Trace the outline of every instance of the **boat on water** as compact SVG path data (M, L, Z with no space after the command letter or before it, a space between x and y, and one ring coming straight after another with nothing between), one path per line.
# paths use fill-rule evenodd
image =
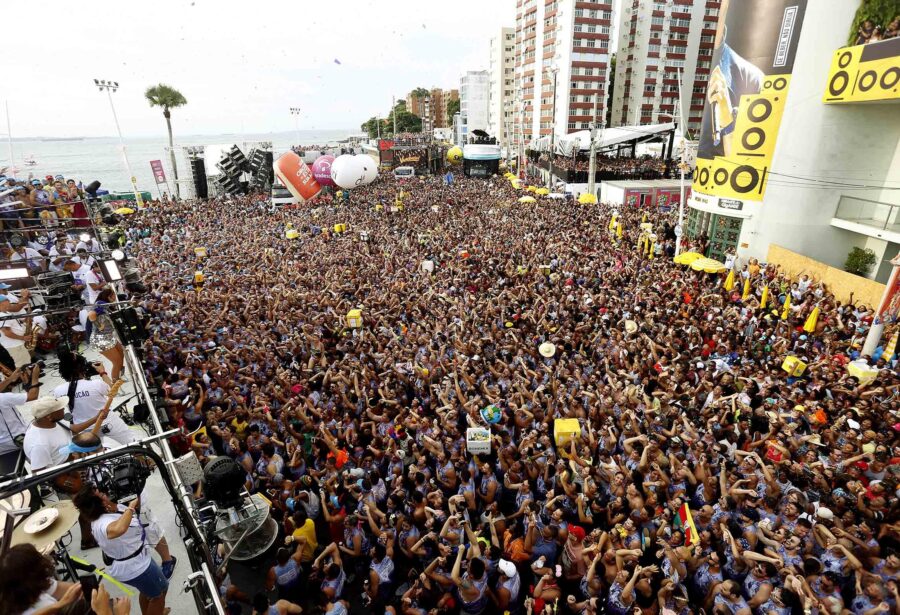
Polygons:
M39 163L35 159L33 154L30 154L25 156L24 161L23 161L26 166L35 166Z

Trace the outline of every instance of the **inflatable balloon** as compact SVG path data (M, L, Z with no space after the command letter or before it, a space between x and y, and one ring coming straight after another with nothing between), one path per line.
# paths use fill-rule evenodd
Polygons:
M377 177L378 173L377 164L373 158L366 154L359 154L355 156L363 167L364 175L363 184L371 184Z
M284 185L299 202L304 202L319 194L321 187L314 177L311 170L295 152L288 152L280 156L274 165L274 173Z
M353 155L346 154L336 157L331 166L331 178L338 187L350 189L363 185L365 178L364 162Z
M448 150L447 155L447 159L450 164L458 164L462 161L463 157L463 150L458 146L454 146Z
M331 167L335 157L327 154L319 157L312 163L312 173L318 183L322 186L334 186L334 182L331 177Z

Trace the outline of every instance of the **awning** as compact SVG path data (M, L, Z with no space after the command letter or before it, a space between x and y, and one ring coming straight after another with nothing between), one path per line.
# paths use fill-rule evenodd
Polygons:
M640 142L654 139L669 131L675 130L675 124L670 122L661 124L625 126L597 130L597 136L595 145L598 151L620 144L633 141ZM591 130L580 130L556 139L555 146L556 153L569 156L576 150L581 151L586 151L590 150ZM550 142L550 135L531 141L530 149L543 151L549 148Z

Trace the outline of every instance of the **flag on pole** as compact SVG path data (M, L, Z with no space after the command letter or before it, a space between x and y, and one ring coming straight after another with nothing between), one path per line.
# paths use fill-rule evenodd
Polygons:
M786 320L790 312L791 298L790 292L786 296L781 315L781 320Z
M742 295L741 300L745 301L749 298L751 289L750 279L748 277L744 283Z
M761 296L760 303L760 310L764 310L766 306L769 291L768 286L764 286Z
M690 546L699 541L699 534L692 518L691 512L687 503L683 503L678 512L678 517L676 520L676 526L680 525L685 535L685 546Z
M734 286L734 269L730 269L725 281L724 286L725 291L731 291Z
M820 311L817 305L811 312L808 317L803 326L803 330L809 333L813 333L816 328L818 318Z
M886 361L890 361L896 351L897 345L900 340L900 331L897 331L892 337L885 348L882 354L882 358Z

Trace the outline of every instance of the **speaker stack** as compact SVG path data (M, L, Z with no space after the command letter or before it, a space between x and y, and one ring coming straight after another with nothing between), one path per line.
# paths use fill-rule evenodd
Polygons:
M251 189L258 190L267 190L271 187L273 179L273 153L264 149L258 148L254 148L250 153L248 160L249 171L251 176L250 183Z
M246 182L241 181L243 173L249 168L248 161L246 157L237 145L234 145L221 159L217 164L217 166L221 173L218 182L221 189L228 194L244 194L248 191Z

